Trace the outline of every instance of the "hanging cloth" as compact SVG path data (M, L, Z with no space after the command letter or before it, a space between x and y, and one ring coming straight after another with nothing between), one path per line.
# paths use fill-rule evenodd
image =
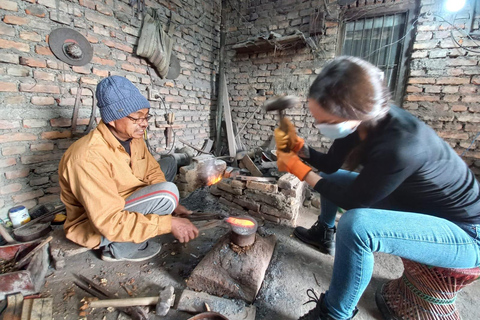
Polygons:
M174 41L171 36L173 32L173 25L170 18L168 32L164 32L164 27L156 10L153 10L145 15L139 40L137 49L136 51L137 55L148 59L154 66L162 79L167 76L169 67L171 54Z

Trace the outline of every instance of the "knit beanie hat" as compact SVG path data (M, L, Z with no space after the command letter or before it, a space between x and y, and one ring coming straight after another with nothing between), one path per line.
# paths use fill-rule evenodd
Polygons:
M120 76L110 76L100 81L96 88L96 92L97 104L100 111L101 117L105 123L120 119L127 116L132 113L145 108L150 108L149 102L129 80Z

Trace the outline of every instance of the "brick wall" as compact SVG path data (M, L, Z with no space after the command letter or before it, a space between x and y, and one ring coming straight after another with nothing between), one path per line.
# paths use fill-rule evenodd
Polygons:
M7 209L15 205L22 204L30 208L37 204L60 201L57 170L59 160L66 149L79 137L70 131L75 96L80 82L93 88L103 78L110 75L126 76L147 96L146 87L155 87L165 99L167 112L175 112L175 123L181 127L175 131L177 136L201 147L204 139L214 135L210 130L215 119L212 99L218 50L220 13L218 0L196 1L146 1L147 7L155 7L164 16L169 13L169 8L175 12L173 19L176 26L174 34L175 43L173 49L180 62L181 74L176 80L162 80L147 62L134 54L141 24L127 0L106 0L102 1L82 0L77 1L47 0L1 0L0 6L0 218L6 217ZM81 67L72 67L63 63L53 56L48 45L47 38L50 32L59 27L70 27L82 33L92 45L94 53L91 63ZM156 152L156 156L165 151L165 107L157 102L151 101L152 112L155 116L150 125L150 142ZM80 131L84 130L89 118L92 104L92 93L88 90L82 90L82 104L77 125Z
M228 74L229 92L231 99L233 118L240 129L253 114L253 120L247 124L240 135L246 145L251 148L268 145L277 122L276 117L258 108L268 98L278 94L295 94L305 99L309 86L321 69L322 65L336 55L337 41L340 30L338 21L342 20L341 11L334 1L317 1L288 0L272 1L251 0L247 1L228 1ZM480 109L478 105L480 99L477 92L480 81L479 53L471 52L461 49L451 40L450 33L452 27L442 19L453 22L454 15L444 12L443 1L421 0L419 4L419 14L432 13L419 18L413 41L404 107L433 127L439 135L451 144L459 154L463 153L480 129ZM281 51L272 50L260 53L236 53L231 46L255 36L267 34L272 31L287 35L298 29L308 37L311 14L316 11L325 12L326 19L322 33L312 37L319 49L313 51L309 46ZM321 137L312 126L313 120L308 113L303 100L303 106L286 112L310 145L325 150L330 144L329 140ZM478 176L480 172L480 137L465 155L464 159ZM458 28L465 29L471 13L467 7L457 13L454 25ZM356 6L379 6L386 7L403 1L368 1L357 1ZM462 44L474 50L480 51L474 42L464 39ZM478 19L475 19L474 29L478 30ZM454 30L454 36L458 39L459 32Z

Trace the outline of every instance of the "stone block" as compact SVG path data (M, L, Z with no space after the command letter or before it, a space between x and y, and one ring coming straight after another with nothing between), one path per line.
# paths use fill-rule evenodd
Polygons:
M223 196L219 198L219 203L220 203L229 207L239 210L244 210L243 207L232 202L233 200L233 196L230 194L226 194L227 198L224 198Z
M231 183L232 181L232 179L222 179L218 184L217 182L217 187L222 190L235 195L241 195L243 194L243 190L241 189L232 187Z
M65 265L64 258L72 256L91 250L89 248L83 247L74 243L66 238L63 228L54 231L52 234L53 239L50 243L50 253L56 270L62 269Z
M286 198L284 194L278 193L279 194L264 193L257 190L246 189L245 193L249 199L253 200L260 203L268 204L281 210L285 207L286 203Z
M245 182L238 180L232 180L231 185L234 188L245 189L246 186Z
M260 206L260 212L269 215L290 220L297 214L298 214L298 206L294 207L295 208L289 207L285 207L282 211L277 208L264 204Z
M278 191L278 185L276 184L262 182L252 181L247 181L246 186L247 188L264 192L277 193Z
M312 206L316 208L320 208L321 203L320 196L321 195L316 194L312 196L311 202Z
M238 197L236 197L233 199L234 203L235 203L243 207L244 208L248 209L251 211L259 212L260 206L258 203L250 201L247 199L243 197L242 198Z
M277 183L279 188L284 189L290 190L295 189L300 182L300 181L295 175L288 173L279 178L279 179Z

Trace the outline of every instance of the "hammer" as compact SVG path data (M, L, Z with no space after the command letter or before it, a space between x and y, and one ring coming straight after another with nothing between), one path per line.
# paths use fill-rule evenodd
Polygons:
M170 308L173 304L175 299L174 290L173 286L167 286L166 288L160 291L159 296L153 297L141 297L137 298L117 299L108 299L93 301L89 303L89 307L93 308L122 307L141 306L156 305L156 315L162 316L166 316Z
M264 105L265 112L274 111L278 111L279 118L280 122L280 129L286 133L288 132L288 128L283 124L283 120L285 113L285 109L291 108L295 106L300 101L297 97L290 95L287 96L279 97L268 100ZM281 150L287 152L290 150Z

